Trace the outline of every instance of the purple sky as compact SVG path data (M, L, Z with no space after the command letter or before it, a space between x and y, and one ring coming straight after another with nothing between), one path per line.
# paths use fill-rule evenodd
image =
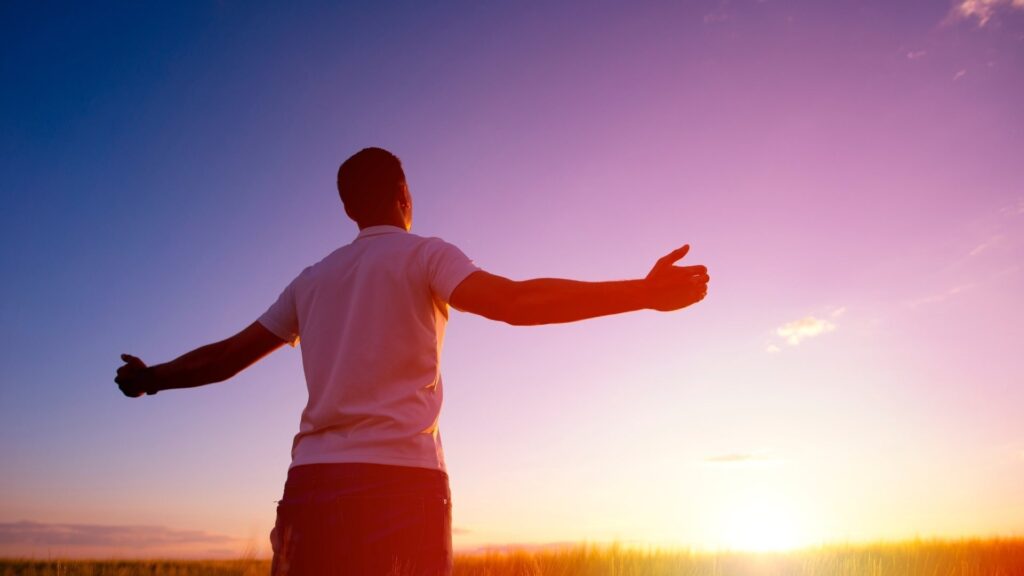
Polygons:
M617 3L340 7L331 4L262 8L249 4L95 7L4 4L0 16L3 316L7 340L0 357L0 554L236 554L248 546L265 550L305 395L299 353L286 347L226 384L130 401L111 382L122 351L156 363L234 333L257 318L298 271L355 237L333 187L337 165L362 146L386 146L402 158L416 203L415 233L445 237L491 272L517 278L552 276L597 280L642 277L657 258L685 242L693 247L685 262L708 265L712 291L701 305L675 314L643 313L556 327L514 328L453 312L445 354L446 403L441 425L452 480L457 549L514 542L609 541L766 549L824 541L1024 533L1024 305L1024 5L1018 0L823 2L734 0L632 5Z

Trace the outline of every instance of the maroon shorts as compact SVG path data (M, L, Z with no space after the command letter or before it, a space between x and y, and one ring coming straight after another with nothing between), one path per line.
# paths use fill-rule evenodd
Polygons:
M451 500L447 474L441 471L410 467L355 463L301 465L289 470L283 497L277 507L277 519L271 537L273 551L272 576L330 576L339 575L378 576L450 576L452 567L451 520Z

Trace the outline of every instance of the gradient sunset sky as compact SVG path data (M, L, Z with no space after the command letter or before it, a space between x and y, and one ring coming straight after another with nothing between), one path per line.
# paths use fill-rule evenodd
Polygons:
M130 401L112 383L123 351L154 364L237 332L261 314L296 273L356 236L333 187L338 163L365 146L384 146L402 157L415 203L414 232L454 242L484 269L516 279L548 276L595 280L641 277L663 253L689 242L688 264L707 264L713 281L705 302L675 314L647 312L555 327L515 328L453 311L444 356L446 400L441 427L452 482L456 548L580 541L758 549L886 538L1024 535L1024 2L1017 0L842 1L718 0L685 2L308 3L268 6L245 2L93 5L5 1L0 8L0 218L4 344L0 354L0 555L238 555L249 549L265 555L305 394L299 351L286 347L227 383Z

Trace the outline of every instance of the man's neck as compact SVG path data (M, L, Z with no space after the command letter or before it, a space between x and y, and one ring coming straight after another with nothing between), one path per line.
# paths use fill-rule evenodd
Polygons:
M393 226L408 231L404 222L401 221L385 220L380 221L362 222L357 222L360 231L364 229L376 226Z

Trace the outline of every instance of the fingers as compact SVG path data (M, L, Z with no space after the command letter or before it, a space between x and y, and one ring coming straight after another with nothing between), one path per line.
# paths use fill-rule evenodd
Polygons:
M693 281L706 282L710 280L706 267L702 266L692 266L690 267L672 267L660 272L661 277L671 282L689 282Z
M130 360L116 370L119 376L126 376L139 371L145 369L145 365L138 359L134 359L134 361Z
M145 369L146 365L137 357L127 354L121 354L121 359L126 363L118 368L114 380L123 394L128 397L132 398L136 398L143 395L143 391L138 388L137 376L141 370Z
M653 295L655 304L651 308L664 311L679 309L701 301L706 297L710 278L707 267L703 265L683 266L676 266L672 265L688 254L690 246L687 244L673 251L659 259L646 278Z
M689 286L706 286L710 280L705 268L701 266L684 268L678 267L671 267L656 274L649 277L650 280L657 284L680 287Z
M710 277L706 274L689 278L689 282L696 295L697 301L703 300L706 296L708 291L708 284Z
M706 275L708 271L706 266L702 265L693 265L695 266L676 267L672 267L679 273L683 275L694 275L692 276Z
M136 398L143 395L143 391L134 386L129 380L119 376L115 381L118 385L119 388L124 395L131 398Z

